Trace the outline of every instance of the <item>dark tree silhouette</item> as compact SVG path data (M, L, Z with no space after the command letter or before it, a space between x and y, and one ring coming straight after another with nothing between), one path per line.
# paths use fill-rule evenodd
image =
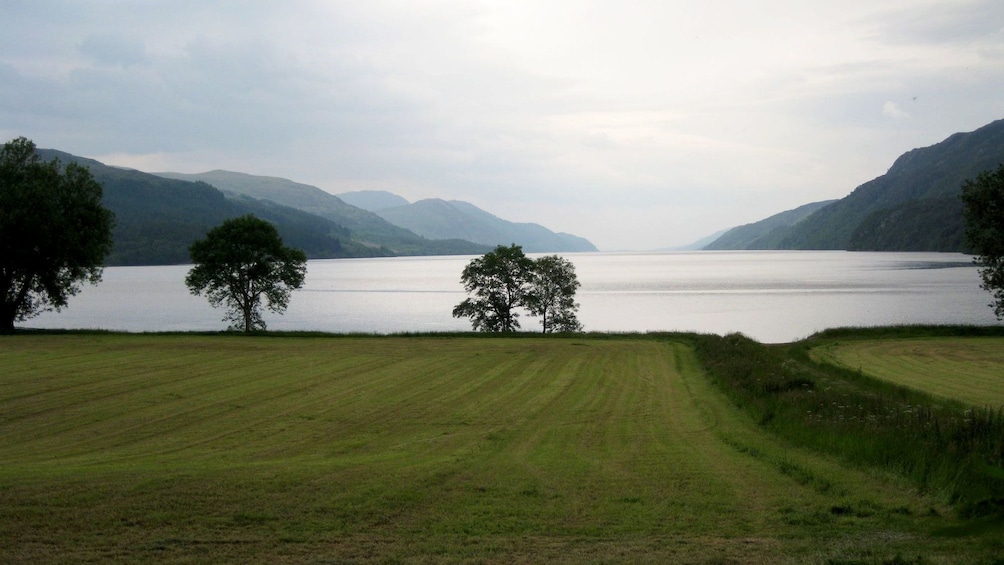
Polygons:
M531 314L541 317L542 333L561 332L574 332L581 331L582 327L577 318L576 312L579 306L575 301L575 294L580 285L575 272L574 265L569 261L556 255L539 257L533 263L533 270L531 278L531 287L526 297L526 305Z
M14 323L30 318L44 311L65 307L69 297L78 293L82 282L94 284L100 282L104 260L111 249L114 215L101 205L102 189L86 167L71 163L62 168L57 160L42 162L37 155L34 143L22 136L5 144L0 152L0 302L0 333L14 332Z
M459 318L465 317L470 318L474 330L485 332L511 332L519 329L519 313L517 308L524 305L525 297L528 291L533 261L526 257L519 245L513 244L508 247L500 246L481 257L473 259L464 269L462 275L462 282L467 292L472 295L454 308L453 316Z
M268 222L250 215L228 220L208 232L205 238L192 244L189 254L195 264L184 280L193 295L205 294L213 307L225 306L227 310L224 320L231 322L231 328L247 332L266 329L266 325L262 317L262 298L269 310L280 314L286 309L292 290L300 288L305 280L306 268L306 256L302 250L285 247L275 227Z
M993 297L992 307L998 320L1004 318L1004 165L1000 165L995 171L985 171L973 179L965 181L962 186L961 195L964 205L964 213L967 242L974 251L982 280L981 287L990 292Z

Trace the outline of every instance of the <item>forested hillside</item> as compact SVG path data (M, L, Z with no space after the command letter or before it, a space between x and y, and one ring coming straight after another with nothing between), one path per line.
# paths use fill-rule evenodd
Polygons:
M49 149L42 149L37 152L46 161L57 157L61 163L77 162L88 167L95 178L103 187L103 204L115 213L115 226L113 230L113 249L106 261L108 265L136 265L179 264L189 262L188 247L210 229L226 219L246 214L253 214L274 223L287 244L304 250L310 258L391 255L389 250L362 246L352 241L350 231L335 222L291 208L249 198L228 198L220 191L208 184L167 179L134 170L110 167L96 161Z
M295 182L284 178L260 176L228 171L216 170L198 174L156 173L160 177L205 182L225 192L270 201L328 219L350 230L353 240L364 246L385 251L373 254L412 255L478 254L487 252L491 248L457 238L438 240L423 237L407 229L396 225L367 210L348 204L336 196L314 186Z
M769 249L776 245L776 240L781 234L785 233L795 224L802 221L821 208L835 202L831 200L803 205L793 210L786 211L757 222L733 228L703 248L709 250L744 250Z
M858 187L846 197L821 208L799 222L771 232L770 237L760 239L754 249L830 249L896 251L966 251L963 233L962 207L959 198L961 184L983 171L995 168L1004 161L1004 120L998 120L972 132L955 134L935 145L911 150L897 159L887 173Z
M482 254L497 245L519 244L528 252L596 251L595 247L585 239L573 235L557 233L537 224L508 222L466 202L429 199L411 203L401 197L385 191L358 191L343 194L344 199L316 187L280 178L217 170L199 174L156 173L164 177L206 182L221 190L269 200L327 218L347 227L355 240L384 247L399 255L438 254Z

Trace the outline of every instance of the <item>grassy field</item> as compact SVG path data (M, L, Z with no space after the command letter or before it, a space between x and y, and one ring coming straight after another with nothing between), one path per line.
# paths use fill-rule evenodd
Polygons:
M406 337L270 337L75 334L2 336L0 344L0 563L158 562L379 563L471 562L918 563L991 563L1004 553L1000 532L981 522L961 521L939 499L920 496L909 483L888 474L843 466L837 460L788 445L763 431L712 385L698 364L690 339L669 336L560 338Z
M857 370L878 378L946 398L954 399L971 405L999 407L1004 406L1004 337L928 337L921 338L838 341L813 348L812 354L815 359Z

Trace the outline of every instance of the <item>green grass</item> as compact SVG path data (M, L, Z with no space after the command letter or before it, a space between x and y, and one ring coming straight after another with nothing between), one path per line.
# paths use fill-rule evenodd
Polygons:
M824 343L813 348L811 353L814 359L861 371L877 378L946 398L957 400L975 406L1004 407L1004 337L921 337L905 339L885 339L847 340Z
M962 516L1004 516L1004 409L976 408L871 377L863 372L812 360L811 352L827 342L818 338L794 345L764 346L739 335L727 336L700 336L696 341L698 355L713 377L713 382L762 427L798 445L834 455L853 465L885 469L910 479L923 492L932 492L957 505Z
M959 520L939 498L924 496L898 477L846 465L775 438L735 407L706 377L688 336L616 336L552 338L259 336L73 334L3 336L0 344L0 563L382 562L625 562L776 563L989 562L1004 550L999 534L979 520Z

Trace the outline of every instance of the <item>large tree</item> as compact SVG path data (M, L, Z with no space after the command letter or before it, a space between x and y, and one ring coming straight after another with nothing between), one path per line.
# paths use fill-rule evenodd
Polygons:
M574 265L569 261L556 255L550 255L534 259L530 290L526 297L527 308L533 315L540 316L543 333L560 332L574 332L581 331L582 327L577 318L576 312L579 306L575 301L575 294L580 285L575 272Z
M20 137L4 144L0 154L0 295L0 332L8 333L14 331L14 323L30 318L46 310L58 310L67 305L68 298L78 293L83 282L94 284L100 281L104 259L112 247L113 214L101 205L102 187L96 182L87 168L73 163L61 167L58 161L44 162L39 159L33 141Z
M964 213L967 242L976 254L976 260L982 280L981 287L992 293L993 300L991 304L998 319L1004 319L1004 165L1000 165L995 171L985 171L973 179L965 181L962 186L961 195L964 205Z
M454 308L453 316L459 318L470 318L474 330L486 332L511 332L520 328L518 308L524 305L525 297L528 291L533 262L523 252L521 246L513 244L508 247L500 246L481 257L471 260L462 273L462 282L467 292L472 295Z
M305 280L306 268L306 256L303 251L284 246L274 225L251 215L228 220L208 232L205 238L194 242L189 249L194 265L184 280L193 295L205 294L213 307L226 306L226 314L223 319L231 323L231 329L248 332L267 328L262 316L262 299L270 311L280 313L286 310L292 290L300 288Z

